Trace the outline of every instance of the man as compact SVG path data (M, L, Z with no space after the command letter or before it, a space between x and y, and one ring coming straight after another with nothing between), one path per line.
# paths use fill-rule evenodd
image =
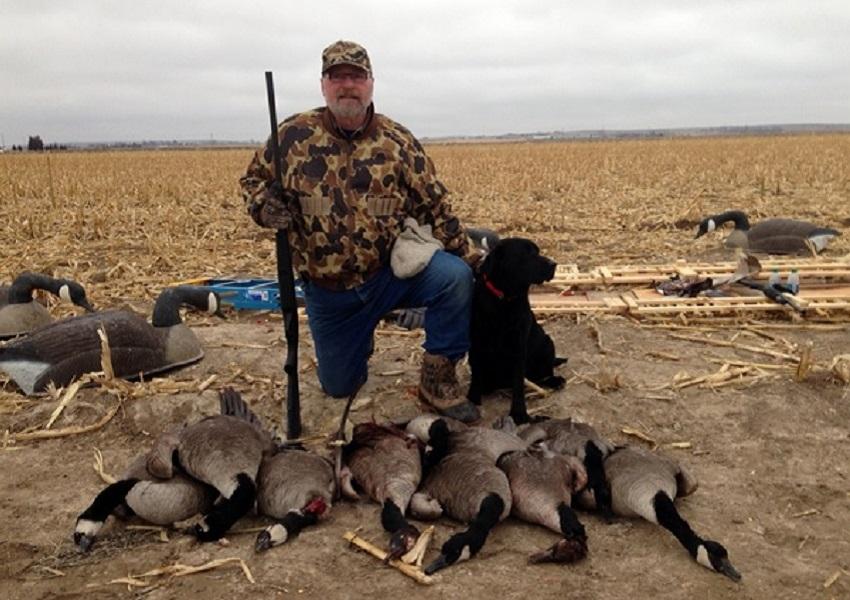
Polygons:
M456 380L455 364L468 350L473 265L479 256L446 200L447 190L437 178L433 164L416 138L405 127L374 111L372 67L366 49L351 41L337 41L323 50L321 88L327 106L290 116L277 127L282 159L282 189L274 183L270 143L256 153L240 183L250 216L262 227L287 228L293 263L303 280L307 312L318 361L318 377L325 392L335 397L346 397L366 380L374 330L381 317L394 308L427 306L424 325L426 333L419 391L420 398L441 413L469 423L480 418L476 406L467 401ZM394 276L389 257L407 216L415 219L419 225L428 225L444 249L436 251L422 271L406 279Z

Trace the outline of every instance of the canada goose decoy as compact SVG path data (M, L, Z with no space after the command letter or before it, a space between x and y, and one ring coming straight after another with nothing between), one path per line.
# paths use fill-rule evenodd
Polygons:
M132 312L121 310L101 311L51 323L26 337L13 341L0 349L0 371L5 371L27 396L44 391L51 381L57 386L64 386L84 374L101 370L101 343L97 330L103 328L109 341L113 369L116 376L130 378L156 373L195 362L203 358L203 350L199 341L190 328L181 321L179 308L183 303L218 315L220 300L217 294L203 287L191 286L177 286L163 290L156 301L151 324Z
M88 508L78 516L73 537L75 544L84 552L90 550L110 513L124 519L135 515L148 522L159 525L170 525L209 510L218 494L210 487L178 473L170 474L168 479L158 479L147 466L151 464L170 464L170 455L162 455L162 450L169 447L177 437L177 432L173 431L162 435L147 455L141 455L134 460L119 480L103 489Z
M356 483L372 500L382 505L381 522L384 529L391 535L387 560L397 558L412 549L420 534L416 527L409 523L404 516L420 482L422 475L419 446L415 437L394 426L367 422L357 424L354 428L351 442L344 447L343 456L344 467L341 474L342 488L347 497L357 499L358 495L351 484Z
M24 272L17 276L10 286L0 285L0 339L28 333L52 322L53 318L44 306L33 298L33 291L39 289L48 291L60 298L83 308L88 312L94 311L92 305L88 302L84 288L77 282L65 279L59 279L36 273Z
M584 466L587 476L587 486L593 490L597 508L605 517L610 518L612 515L610 491L605 473L604 459L614 450L613 444L601 437L591 425L568 418L546 420L518 428L518 436L531 444L544 443L549 450L561 454L578 458Z
M466 232L476 248L485 253L489 252L501 239L500 235L492 229L480 227L467 227Z
M542 447L536 447L528 450L509 452L498 459L497 465L508 477L512 498L511 514L524 521L541 525L564 536L549 549L534 554L528 558L531 563L554 562L565 563L574 562L585 557L587 553L587 537L584 527L571 507L572 495L586 486L588 476L579 458L556 453Z
M722 574L736 582L741 580L741 576L729 561L727 549L716 541L701 538L680 515L673 504L676 497L690 495L697 487L697 481L689 472L671 458L638 447L626 446L616 449L605 461L605 472L610 484L613 512L619 516L630 517L640 516L669 530L685 548L696 562L709 569ZM578 502L589 508L595 507L591 493L583 493L578 496Z
M826 247L832 238L842 234L839 231L804 221L780 218L773 218L760 221L751 227L746 214L741 211L731 210L704 219L699 225L696 238L714 230L727 221L732 221L735 227L724 242L726 247L743 249L755 252L771 254L791 254L818 253Z

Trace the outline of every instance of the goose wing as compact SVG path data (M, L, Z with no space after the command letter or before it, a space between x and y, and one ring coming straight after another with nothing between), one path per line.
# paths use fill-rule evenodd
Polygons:
M836 230L819 226L810 222L790 219L780 219L776 218L759 222L750 229L748 233L749 249L756 251L779 254L794 254L808 251L807 239L818 236L832 236L840 234Z
M260 467L257 482L257 499L260 512L274 518L283 518L289 511L303 509L308 502L317 497L322 497L329 506L332 500L335 485L332 465L322 457L311 452L297 449L286 449L271 456L264 458Z
M483 500L492 493L499 495L504 503L504 509L499 518L503 519L510 513L512 501L509 482L504 472L497 468L489 458L476 453L463 452L449 454L432 470L423 485L422 490L440 503L446 515L463 522L471 522L477 515Z

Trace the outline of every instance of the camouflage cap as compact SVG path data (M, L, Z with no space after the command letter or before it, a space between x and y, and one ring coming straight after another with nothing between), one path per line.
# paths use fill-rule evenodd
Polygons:
M339 65L348 65L358 67L366 71L370 76L372 75L371 64L366 49L355 42L340 40L335 42L323 50L322 55L322 72L323 74L333 67Z

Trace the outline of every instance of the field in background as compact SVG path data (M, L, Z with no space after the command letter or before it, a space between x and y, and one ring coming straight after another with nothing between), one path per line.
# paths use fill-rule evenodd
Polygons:
M697 565L668 533L648 523L622 518L612 523L582 512L590 547L588 558L574 565L527 566L526 556L555 542L554 533L512 520L495 528L478 557L439 574L434 591L427 591L371 558L350 550L341 537L349 529L381 546L386 542L377 503L339 502L323 522L269 553L254 554L252 527L268 525L266 518L246 516L228 536L228 545L201 544L179 531L133 530L116 521L105 528L92 552L81 555L70 539L76 517L104 485L92 466L92 451L102 455L105 471L116 476L162 430L218 412L218 389L232 385L267 424L282 422L284 344L280 314L227 311L225 320L187 312L186 319L204 345L204 360L115 394L106 386L83 387L58 414L59 394L26 398L0 374L0 467L5 483L0 509L0 598L114 597L123 593L151 600L196 597L364 598L441 596L471 600L533 596L542 599L701 598L850 598L850 502L850 388L832 373L833 360L848 353L848 322L762 318L757 315L649 322L616 316L551 318L544 325L568 363L558 368L567 386L545 398L530 398L530 411L589 422L614 443L658 447L689 467L701 483L698 492L676 503L698 533L722 542L745 579L738 585ZM693 240L699 218L729 208L744 208L754 218L781 216L809 219L845 230L850 226L850 135L503 144L434 145L430 151L464 221L534 238L559 262L593 265L727 257L718 234ZM237 187L252 149L0 155L0 283L26 268L79 279L97 308L125 306L150 314L150 301L167 283L205 275L274 274L273 237L249 221ZM352 422L408 419L425 408L416 399L423 334L384 324L377 331L369 378L351 409ZM324 436L337 429L343 403L324 395L318 383L309 328L301 323L298 362L303 421L310 448L328 454ZM185 577L153 577L150 571L176 563L197 566L218 559L243 559L257 582L250 584L236 564ZM484 423L507 413L509 397L495 393L483 401ZM460 525L441 518L427 561ZM850 231L827 252L831 258L850 255ZM77 314L78 308L52 305L55 315ZM799 375L803 356L811 357L811 370ZM462 386L470 379L467 367L460 366ZM28 440L26 436L57 435L56 439Z
M719 235L693 241L696 223L705 215L731 208L745 209L753 220L769 216L803 218L842 229L850 224L850 135L811 136L684 139L677 140L438 145L428 147L441 177L450 189L455 212L467 223L490 226L502 233L530 237L558 261L586 265L631 262L652 262L705 255L719 247ZM32 154L0 155L0 278L7 281L24 268L74 277L86 283L108 284L110 295L151 298L167 282L212 274L269 274L274 271L272 237L249 221L239 195L238 180L250 158L252 149ZM835 242L830 253L837 257L850 252L850 234Z

